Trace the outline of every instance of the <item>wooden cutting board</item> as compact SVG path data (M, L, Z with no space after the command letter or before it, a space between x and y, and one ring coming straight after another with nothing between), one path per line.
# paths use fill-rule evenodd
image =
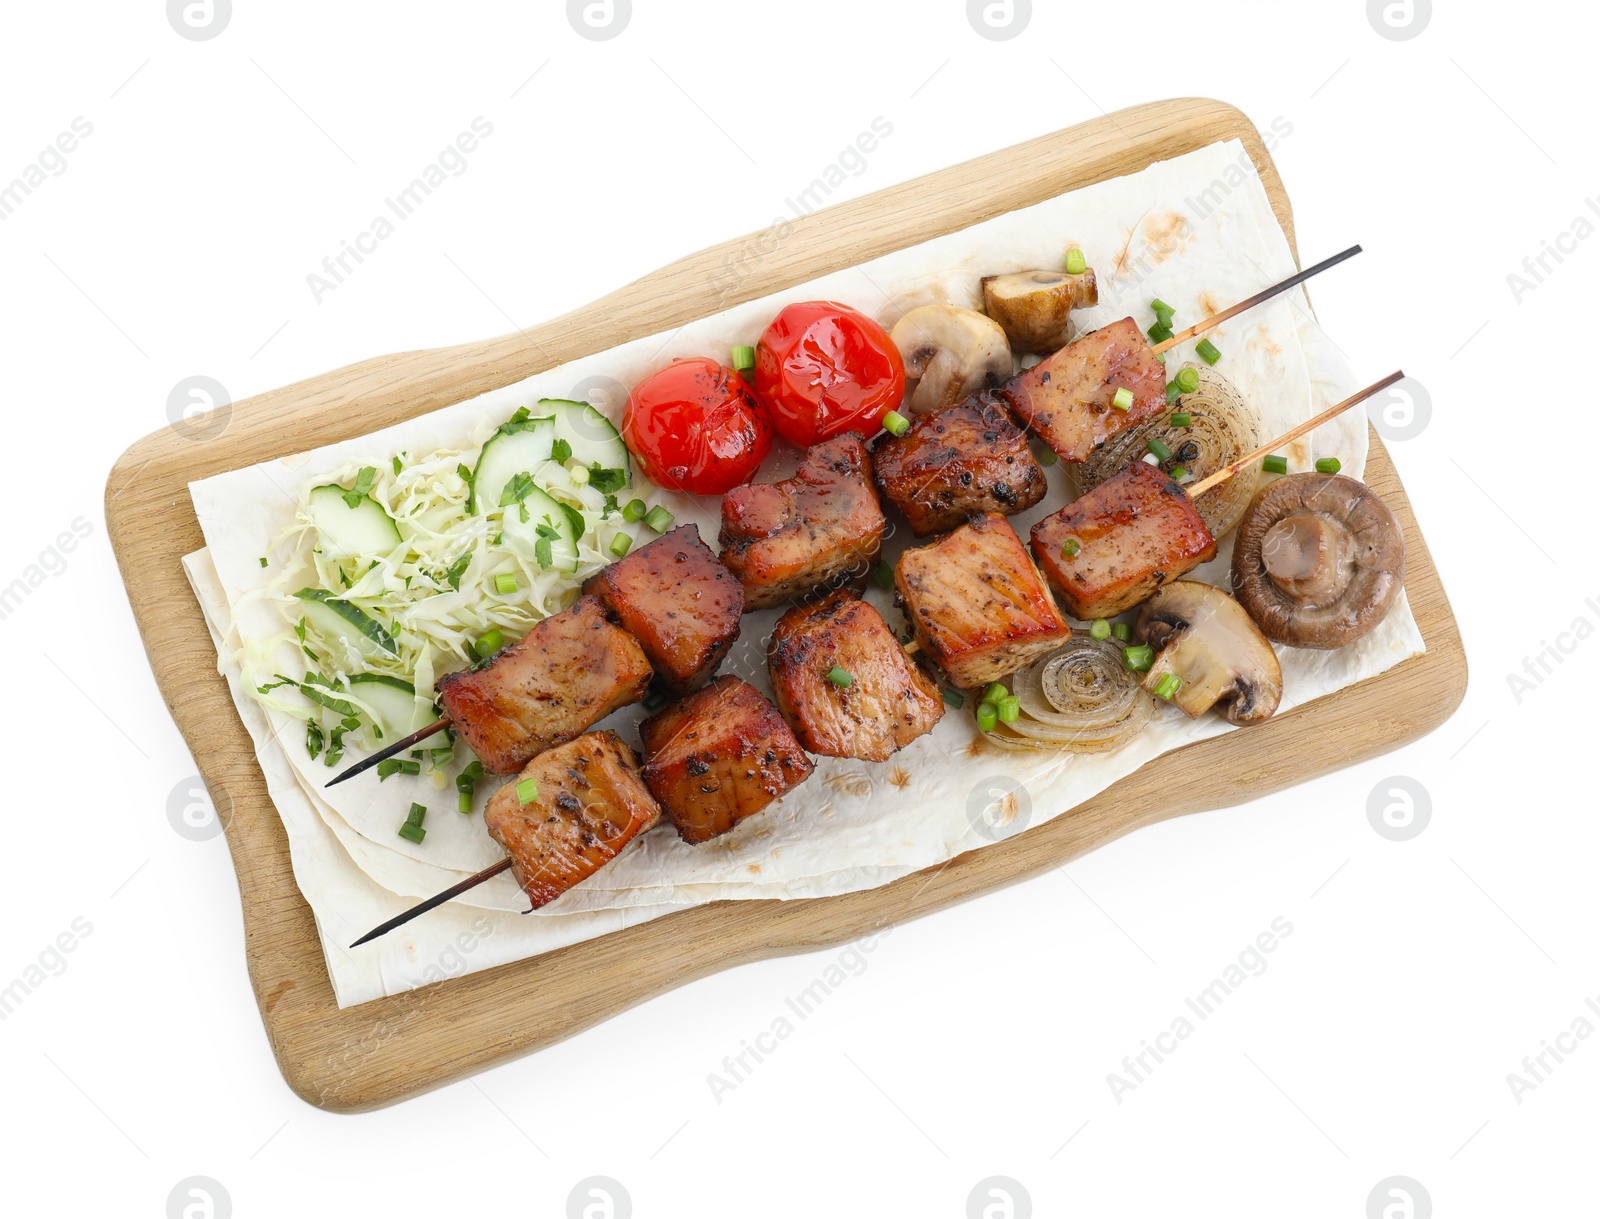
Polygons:
M178 560L204 543L185 485L192 480L361 435L527 377L544 369L1102 180L1236 136L1248 149L1293 249L1292 213L1279 176L1253 125L1237 110L1214 100L1188 99L1144 104L795 220L792 235L756 260L746 237L680 260L582 309L522 333L456 347L379 357L235 404L221 435L202 441L165 429L131 446L108 476L107 526L159 687L220 809L232 807L225 831L240 884L249 970L268 1036L286 1081L305 1101L333 1111L376 1108L545 1046L675 986L745 961L850 942L887 923L909 919L1050 869L1136 828L1173 816L1242 802L1393 749L1434 729L1455 710L1466 688L1466 664L1456 623L1396 472L1376 434L1372 436L1367 476L1403 524L1408 550L1407 590L1428 651L1375 678L1253 727L1167 753L1071 812L1018 836L877 889L833 898L786 902L726 902L690 910L582 944L343 1011L337 1009L309 908L295 886L286 838L215 660L214 648ZM732 292L725 270L729 256L748 274Z

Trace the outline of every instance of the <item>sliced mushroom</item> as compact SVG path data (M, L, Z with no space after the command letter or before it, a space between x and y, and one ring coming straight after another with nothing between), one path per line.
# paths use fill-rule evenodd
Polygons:
M1066 345L1074 336L1069 314L1071 309L1091 307L1099 302L1095 271L1091 268L1079 274L1039 270L985 277L981 282L986 312L1000 324L1014 349L1020 353L1048 354Z
M1339 648L1371 632L1388 614L1404 585L1405 547L1399 525L1385 503L1363 483L1350 477L1303 473L1276 480L1261 490L1251 502L1238 529L1232 563L1233 586L1239 601L1269 639L1297 647L1325 649Z
M1158 650L1143 685L1154 694L1170 674L1181 682L1169 700L1192 717L1197 717L1220 701L1227 701L1227 720L1239 725L1263 722L1275 713L1282 695L1282 671L1271 645L1242 607L1223 590L1197 581L1177 581L1162 588L1142 607L1135 629L1140 639Z
M908 405L915 414L929 414L961 401L982 389L997 386L1012 376L1013 360L1004 330L993 320L973 310L947 305L925 305L910 310L894 325L890 336L903 357L909 392Z

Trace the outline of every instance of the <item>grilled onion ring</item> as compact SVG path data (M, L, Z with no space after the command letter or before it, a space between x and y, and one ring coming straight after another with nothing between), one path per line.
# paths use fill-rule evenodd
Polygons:
M1106 752L1117 748L1143 728L1153 715L1154 701L1142 688L1138 676L1124 667L1121 647L1108 640L1096 640L1086 632L1074 631L1071 642L1012 676L1011 683L1022 713L1015 722L997 724L995 729L984 734L987 741L1007 749L1062 750L1078 753Z
M1259 445L1257 417L1229 381L1205 365L1188 364L1200 376L1197 390L1180 396L1169 409L1115 436L1075 469L1080 495L1144 458L1152 437L1164 443L1173 455L1159 464L1168 473L1180 465L1198 482ZM1238 525L1255 492L1259 471L1243 471L1197 498L1196 507L1214 538L1221 539ZM1190 413L1192 423L1187 429L1170 426L1170 414L1177 412Z

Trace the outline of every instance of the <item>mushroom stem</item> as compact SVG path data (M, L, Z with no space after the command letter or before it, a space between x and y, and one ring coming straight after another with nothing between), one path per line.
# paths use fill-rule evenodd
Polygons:
M1354 406L1404 378L1403 371L1397 370L1386 377L1280 435L1254 451L1223 467L1199 482L1184 487L1191 498L1195 498L1288 444L1313 430Z

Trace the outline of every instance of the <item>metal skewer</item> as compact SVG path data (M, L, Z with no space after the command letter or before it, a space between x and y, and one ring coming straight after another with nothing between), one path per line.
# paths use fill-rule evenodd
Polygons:
M1362 247L1358 244L1325 260L1190 327L1176 333L1170 338L1150 349L1158 355L1206 332L1247 310L1274 297L1347 260L1362 252Z

